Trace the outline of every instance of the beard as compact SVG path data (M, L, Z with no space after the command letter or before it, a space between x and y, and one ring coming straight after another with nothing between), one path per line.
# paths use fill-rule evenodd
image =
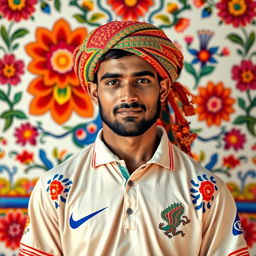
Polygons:
M143 118L142 120L136 122L136 118L132 117L125 117L124 120L125 122L122 123L116 119L112 121L109 117L104 110L104 108L101 103L100 99L98 99L99 105L99 111L103 122L115 133L121 136L128 137L132 137L141 135L145 133L158 119L160 115L161 108L160 97L159 97L156 105L155 112L151 118L147 119ZM138 102L134 102L130 104L126 103L121 104L121 105L114 108L113 111L114 116L116 115L118 110L122 108L122 109L127 108L127 109L132 108L140 108L144 111L146 111L146 109L145 105L137 103ZM129 123L132 124L133 128L129 128Z

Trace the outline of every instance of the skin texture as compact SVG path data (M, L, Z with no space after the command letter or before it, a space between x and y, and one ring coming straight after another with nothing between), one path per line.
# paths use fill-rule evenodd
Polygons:
M130 173L149 160L153 155L158 145L159 141L157 134L156 122L159 115L159 108L161 103L165 101L170 89L171 84L168 78L158 82L157 74L152 66L142 59L135 55L131 55L116 59L109 59L102 62L99 67L97 75L98 83L88 82L88 90L93 102L100 106L101 115L103 120L103 140L113 153L120 157L119 158L124 160Z

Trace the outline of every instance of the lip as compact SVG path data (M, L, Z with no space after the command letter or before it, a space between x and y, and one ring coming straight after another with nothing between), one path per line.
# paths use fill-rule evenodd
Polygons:
M142 113L143 110L141 109L136 109L128 108L130 109L125 108L127 109L121 109L117 111L117 114L126 115L136 115Z

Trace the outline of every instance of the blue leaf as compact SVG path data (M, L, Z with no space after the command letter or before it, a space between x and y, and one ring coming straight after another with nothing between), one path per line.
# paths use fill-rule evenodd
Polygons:
M197 176L197 177L199 181L203 181L202 177L201 176Z
M203 204L201 201L201 204L195 207L196 210L198 210L202 208Z
M211 16L212 12L212 8L209 6L205 7L202 11L201 16L202 18L206 18L210 16Z
M70 180L67 178L63 180L62 183L68 182Z
M207 175L205 174L203 175L202 175L205 180L208 180Z
M42 149L40 149L39 152L39 156L41 160L48 170L54 167L53 166L53 165L48 158L47 159L46 152Z
M218 63L218 62L215 58L211 57L208 61L208 62L213 63Z
M200 60L197 58L196 58L192 60L191 63L192 64L197 64Z
M63 175L60 175L58 179L59 180L61 180L63 177Z
M73 184L72 183L72 181L69 181L69 182L65 184L65 186Z
M60 196L61 201L65 203L66 201L66 199L64 197Z
M205 168L209 170L210 170L214 167L218 160L218 154L216 153L212 155L210 160L208 164L206 164Z
M42 3L41 4L41 10L45 13L50 14L51 12L51 8L49 4L45 2L44 2Z
M191 187L190 192L194 193L198 193L198 191L193 188L192 189Z
M208 51L212 54L216 53L218 51L219 47L211 47Z
M194 180L191 180L192 185L196 187L199 187L199 183L198 185Z
M192 55L196 55L197 56L198 55L198 51L194 49L190 49L192 48L188 49L188 50Z

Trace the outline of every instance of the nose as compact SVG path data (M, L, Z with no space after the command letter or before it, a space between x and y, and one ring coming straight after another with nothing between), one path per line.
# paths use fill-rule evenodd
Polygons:
M136 90L132 85L128 84L124 86L123 86L120 93L121 102L134 102L138 101L138 96L137 98Z

